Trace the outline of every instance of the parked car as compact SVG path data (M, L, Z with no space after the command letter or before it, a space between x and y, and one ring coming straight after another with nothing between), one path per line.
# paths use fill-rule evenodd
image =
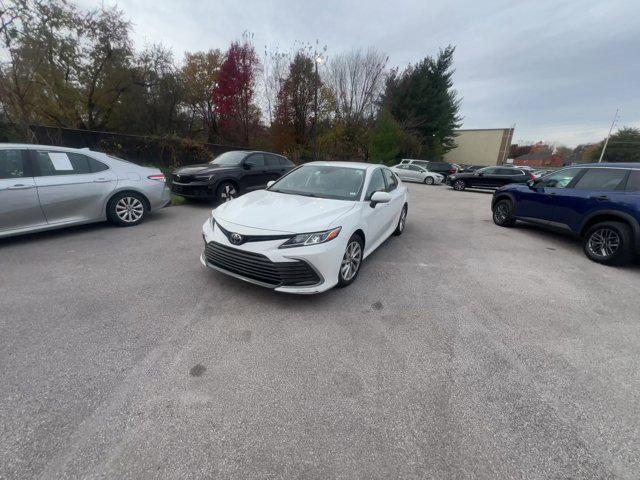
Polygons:
M423 160L403 159L400 164L412 164L420 166L427 169L428 171L436 173L443 175L446 179L448 175L455 174L458 170L458 166L452 163L432 161Z
M460 191L470 188L493 189L512 183L525 183L533 178L532 173L518 168L497 166L495 167L486 167L470 173L457 173L446 178L446 183L454 189Z
M461 172L467 173L469 172L473 172L486 167L487 166L471 165L466 165L462 168Z
M230 151L222 154L209 163L188 166L177 169L172 172L171 190L174 194L189 198L206 199L221 202L229 201L244 193L254 190L265 188L268 182L279 178L293 168L294 164L285 157L274 153L254 151Z
M337 285L344 286L351 284L357 277L362 261L392 234L400 235L404 230L408 207L408 190L391 170L379 165L350 162L311 162L298 167L277 181L271 182L266 190L255 191L220 206L213 211L213 215L203 226L205 248L200 261L205 265L237 278L283 292L308 294L322 292Z
M119 226L131 226L141 223L148 213L171 203L170 193L161 170L153 168L142 167L121 159L96 151L40 145L12 144L0 144L0 237L51 229L74 225L109 220Z
M441 184L445 177L437 173L431 172L424 168L414 164L399 164L390 168L403 180L424 183L428 185Z
M640 250L640 163L601 163L596 165L585 165L565 168L528 183L509 185L496 191L492 200L493 220L498 226L508 227L513 225L519 220L560 229L582 239L585 254L592 260L606 264L620 265L630 262Z

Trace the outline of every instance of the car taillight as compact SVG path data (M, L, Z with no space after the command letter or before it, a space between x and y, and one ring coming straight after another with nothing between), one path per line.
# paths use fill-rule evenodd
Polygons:
M149 175L147 178L151 180L161 181L165 181L165 175L163 174L152 174L154 175Z

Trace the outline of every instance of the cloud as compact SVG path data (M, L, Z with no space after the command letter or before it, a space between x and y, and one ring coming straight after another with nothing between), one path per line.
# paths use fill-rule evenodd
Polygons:
M571 145L600 139L606 132L615 109L621 108L621 125L640 125L640 64L637 51L640 47L640 2L633 0L600 1L592 0L447 1L443 0L349 1L256 0L203 2L167 0L119 0L117 4L134 23L134 40L137 45L160 42L172 48L179 60L185 51L224 48L245 31L253 32L255 46L261 53L265 46L287 50L297 42L319 42L328 46L328 54L372 45L390 56L390 66L405 67L449 44L456 45L456 88L463 99L464 128L505 127L516 124L516 139L537 140L543 138ZM98 7L101 3L82 0L82 7Z

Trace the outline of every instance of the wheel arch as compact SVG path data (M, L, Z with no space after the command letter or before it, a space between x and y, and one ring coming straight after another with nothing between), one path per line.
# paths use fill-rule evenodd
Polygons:
M505 200L505 199L511 201L512 205L515 206L516 200L515 202L515 198L512 193L506 192L501 192L499 193L494 195L491 206L493 210L493 208L498 201Z
M636 219L631 215L627 213L614 210L602 210L588 215L583 222L578 233L580 238L583 238L587 231L595 224L608 221L617 221L629 225L633 233L635 246L637 251L640 251L640 225Z
M362 240L363 244L363 252L366 245L366 237L364 232L363 229L359 228L353 233L359 235Z
M219 185L225 182L232 183L236 188L239 194L241 190L241 188L240 183L238 179L234 177L228 176L229 177L224 177L217 180L214 184L214 191L218 192L217 191Z

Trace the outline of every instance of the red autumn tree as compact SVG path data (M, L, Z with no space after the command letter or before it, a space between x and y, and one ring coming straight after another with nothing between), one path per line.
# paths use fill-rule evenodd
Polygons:
M260 111L254 102L256 77L260 64L253 45L246 39L242 42L232 42L221 68L217 86L214 91L214 101L218 115L221 136L226 140L242 146L250 146L260 123Z

